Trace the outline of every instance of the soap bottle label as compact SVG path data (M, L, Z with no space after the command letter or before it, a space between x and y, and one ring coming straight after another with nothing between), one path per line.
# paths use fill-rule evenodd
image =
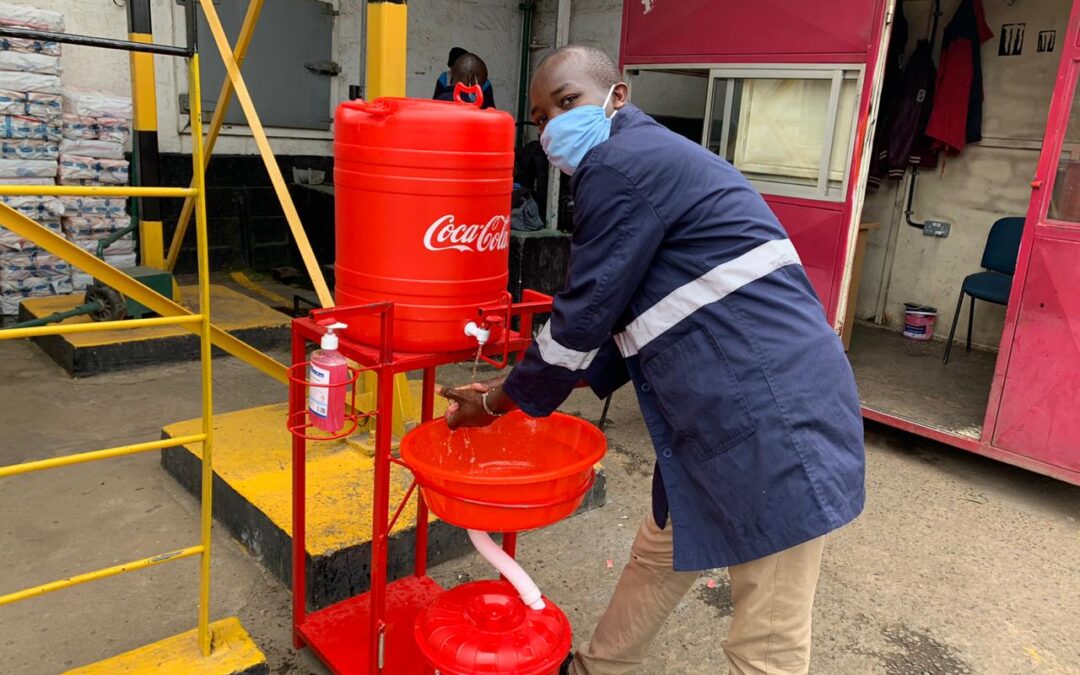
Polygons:
M312 414L323 418L327 417L328 413L329 387L325 386L313 386L309 388L309 409ZM329 371L313 364L310 365L309 380L312 384L321 385L328 385L330 382L330 375Z

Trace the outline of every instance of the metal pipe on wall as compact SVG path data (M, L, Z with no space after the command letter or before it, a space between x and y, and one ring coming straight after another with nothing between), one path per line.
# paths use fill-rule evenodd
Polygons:
M558 224L560 193L560 179L561 171L553 165L549 169L547 204L545 221L548 229L557 229ZM571 15L571 0L558 0L556 23L556 33L554 45L556 49L566 45L569 40L569 27Z
M925 223L914 221L912 217L914 214L914 202L916 185L919 174L919 167L914 165L911 169L911 176L909 181L904 215L907 225L923 230ZM942 15L941 4L940 0L934 0L931 15L931 22L928 34L928 40L932 51L935 44L938 28L939 20Z
M530 61L530 47L534 14L537 6L534 0L527 0L518 5L522 15L522 25L519 70L519 82L517 108L517 118L516 122L517 128L516 144L519 148L524 145L528 123L527 108L527 97Z
M349 100L353 100L366 98L366 79L367 49L368 40L367 35L367 22L368 0L363 0L361 3L360 19L359 70L358 80L356 84L349 86L348 93Z

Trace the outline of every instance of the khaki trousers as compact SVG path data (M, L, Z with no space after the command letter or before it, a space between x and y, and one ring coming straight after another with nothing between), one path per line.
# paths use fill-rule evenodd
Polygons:
M763 558L729 568L734 613L728 637L722 644L730 673L740 675L794 675L808 673L811 642L812 609L825 537L819 538ZM578 651L570 667L570 675L621 675L634 672L641 664L663 624L698 577L699 572L673 572L673 546L672 527L661 530L650 514L642 525L631 548L631 558L623 571L608 607L596 628L589 644Z

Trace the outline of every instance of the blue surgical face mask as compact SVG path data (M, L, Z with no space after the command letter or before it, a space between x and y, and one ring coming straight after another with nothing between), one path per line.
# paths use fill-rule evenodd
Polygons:
M611 129L611 121L616 111L609 117L606 111L613 94L615 85L609 91L602 106L584 105L572 109L555 117L548 121L540 140L542 146L550 162L568 175L573 175L587 152L609 138Z

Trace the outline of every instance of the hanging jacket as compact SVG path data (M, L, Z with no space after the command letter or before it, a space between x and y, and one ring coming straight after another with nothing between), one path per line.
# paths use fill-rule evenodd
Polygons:
M614 115L610 139L587 152L571 183L575 206L568 282L555 299L551 318L504 384L504 392L531 416L544 416L556 409L583 377L602 398L631 379L656 453L652 514L663 527L670 516L674 532L674 567L678 570L703 570L757 559L816 538L852 520L864 506L864 454L860 406L850 365L786 233L760 195L732 165L696 143L671 132L630 104Z
M886 134L887 140L886 148L888 175L894 179L902 178L909 164L920 165L931 152L925 132L933 105L936 70L932 57L930 44L925 40L920 40L905 69L903 87Z
M888 171L888 131L894 110L900 99L903 89L903 64L909 30L904 10L903 0L897 0L889 41L889 46L885 64L885 71L881 95L879 101L879 108L868 178L869 185L878 188Z
M981 54L981 45L994 36L986 23L981 0L963 0L953 18L945 28L933 108L925 134L932 139L934 146L954 155L961 152L967 144L981 141L983 92Z

